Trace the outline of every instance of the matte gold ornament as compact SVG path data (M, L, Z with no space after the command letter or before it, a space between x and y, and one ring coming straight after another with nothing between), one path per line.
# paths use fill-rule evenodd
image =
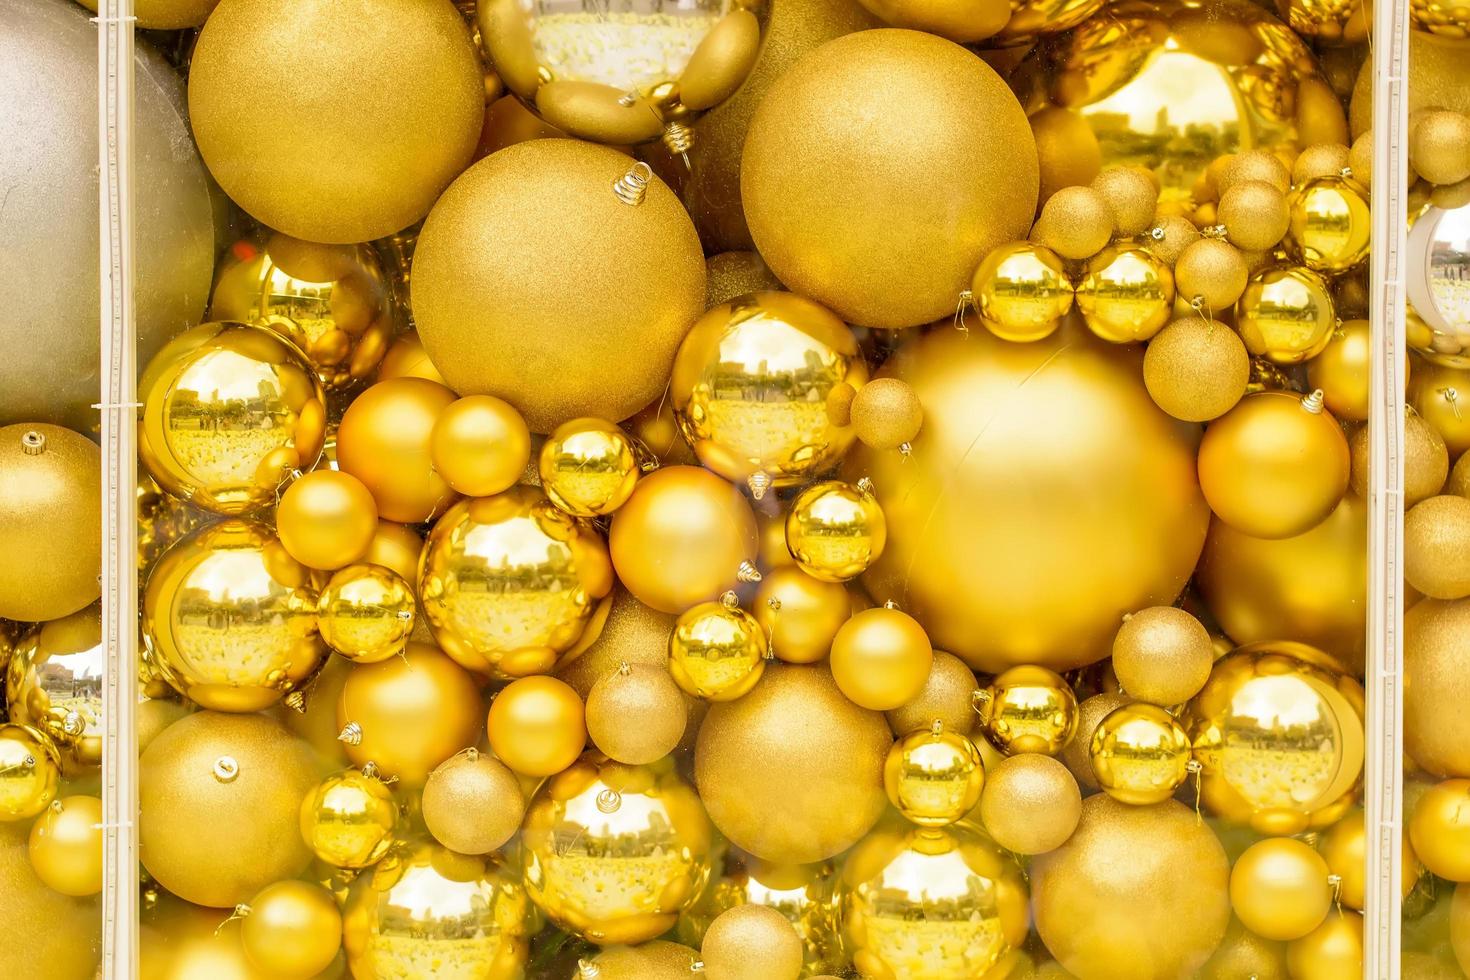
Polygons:
M991 248L1025 236L1035 209L1038 169L1032 132L1012 93L988 66L956 45L919 32L889 30L843 37L808 55L771 86L747 133L740 177L744 211L757 247L783 284L832 308L844 320L865 326L899 328L929 323L950 313L980 261ZM853 142L849 133L859 119L874 138ZM945 139L922 138L918 134L944 132Z
M885 714L894 735L903 735L916 730L931 727L937 720L948 731L969 735L979 721L974 708L974 697L977 687L974 673L958 657L935 649L928 676L922 689L914 697Z
M701 947L701 956L705 973L715 980L734 980L753 975L780 980L795 980L801 974L803 965L803 945L793 926L781 912L761 905L747 903L732 907L715 918L705 933Z
M1175 293L1173 277L1169 269L1139 245L1121 244L1104 250L1088 263L1086 272L1077 287L1076 301L1085 323L1098 336L1112 343L1129 343L1147 340L1159 331L1170 318Z
M708 311L685 336L674 363L670 394L679 427L703 464L729 480L748 483L759 497L768 486L779 488L801 483L834 467L856 435L844 419L834 420L826 406L835 389L844 384L861 389L869 374L851 331L837 317L818 304L788 292L763 292L741 297Z
M1015 242L992 249L976 270L971 286L976 308L985 327L1001 339L1016 342L1029 342L1042 339L1056 330L1073 304L1074 288L1059 257L1047 247L1030 242ZM878 383L886 383L896 379L883 378Z
M0 538L8 557L0 577L0 616L21 621L42 621L64 617L90 604L100 595L101 541L101 502L100 453L95 443L70 430L51 425L32 423L0 427Z
M706 297L706 310L747 294L782 289L781 285L757 251L736 250L715 254L706 259L706 267L708 278Z
M78 795L53 800L31 827L28 843L29 858L38 878L52 889L65 895L83 897L97 894L103 887L103 864L102 803L98 797Z
M793 500L786 519L787 546L803 572L823 581L840 582L850 580L865 571L881 556L886 542L886 521L869 483L861 480L855 485L829 480L806 487Z
M915 977L984 977L1010 949L1023 942L1027 928L1027 887L1018 865L973 825L964 822L945 828L878 829L848 854L836 889L844 926L844 949L851 954L854 964L864 975ZM942 934L944 941L925 940Z
M275 503L281 490L298 474L312 469L321 455L327 425L324 393L311 366L299 349L269 328L235 323L207 323L180 334L159 352L140 378L139 454L162 489L197 506L226 515L249 514Z
M300 874L312 857L298 830L299 803L316 783L317 774L309 745L263 715L201 711L183 718L155 737L141 757L139 771L140 859L148 873L169 892L196 904L228 909L247 900L269 883Z
M1356 977L1362 973L1364 956L1363 933L1363 916L1357 912L1339 910L1329 914L1323 924L1306 936L1287 945L1287 962L1290 976L1302 980L1334 980L1345 977Z
M1261 840L1248 848L1235 860L1230 879L1230 894L1233 912L1249 930L1267 939L1282 941L1299 939L1316 929L1326 918L1333 904L1333 885L1329 882L1330 870L1322 857L1307 844L1289 837Z
M1214 647L1208 631L1193 615L1182 609L1158 606L1144 609L1126 618L1113 642L1112 668L1125 691L1137 699L1164 706L1180 704L1197 694L1208 678L1214 661Z
M1217 218L1231 244L1246 252L1260 252L1274 249L1287 233L1290 225L1290 209L1284 189L1264 180L1248 179L1236 179L1221 190L1217 207Z
M1470 644L1464 631L1470 620L1470 601L1425 599L1413 605L1404 616L1405 719L1404 732L1406 752L1419 767L1437 776L1470 777L1470 747L1465 716L1452 708L1465 696L1470 678L1465 665L1470 662Z
M616 586L608 602L593 615L580 643L558 667L556 673L585 699L597 681L620 668L622 664L654 666L667 669L668 640L677 618L653 609L640 602L620 586Z
M470 496L487 496L507 490L519 481L530 460L531 442L529 430L517 410L507 402L489 395L472 395L453 402L442 410L434 424L430 440L430 456L435 470L456 492Z
M1404 435L1400 451L1404 467L1403 506L1410 509L1439 494L1445 487L1450 468L1448 449L1443 439L1434 428L1411 408L1406 412L1404 420ZM1371 435L1367 425L1357 428L1349 442L1351 463L1350 486L1353 493L1365 497L1370 493Z
M1427 360L1412 360L1413 368L1408 390L1409 403L1442 437L1452 458L1460 456L1470 447L1470 413L1463 407L1470 403L1470 374L1462 369L1443 365Z
M714 918L733 908L746 904L778 911L795 930L802 944L802 956L807 970L838 969L844 960L839 947L839 915L834 899L835 871L830 861L807 864L774 864L732 853L725 856L723 872L714 878L699 901L680 917L677 935L689 942L701 941Z
M978 812L985 829L999 845L1015 853L1028 855L1046 853L1062 845L1075 830L1081 815L1081 796L1077 781L1062 763L1051 757L1032 752L1006 758L988 770Z
M919 694L930 672L933 656L932 646L921 625L911 616L891 605L858 611L840 627L833 640L829 659L832 675L845 696L861 707L881 712L897 708Z
M664 467L640 480L632 496L613 518L608 545L618 580L643 603L664 613L680 613L699 603L714 599L741 582L743 563L753 563L757 555L757 527L751 507L738 490L709 471L693 466Z
M417 333L412 330L400 334L391 342L379 366L378 381L385 381L404 377L426 380L448 387L442 376L429 358Z
M424 540L413 527L393 522L380 520L371 545L363 560L364 564L378 565L394 572L411 585L417 582L417 567Z
M1002 672L975 698L982 728L995 746L1008 755L1033 752L1054 755L1063 748L1075 733L1077 722L1077 702L1072 690L1061 676L1046 668L1033 665L1021 665Z
M1031 233L1032 238L1064 258L1079 261L1090 259L1106 248L1112 237L1113 215L1106 198L1091 186L1067 186L1059 189L1046 199Z
M1227 857L1213 831L1186 807L1171 800L1149 806L1130 806L1099 793L1083 801L1081 819L1074 835L1058 849L1037 857L1031 865L1031 883L1037 932L1059 963L1075 975L1152 980L1191 975L1204 963L1224 935L1229 918ZM1128 860L1109 859L1126 853Z
M407 377L377 382L354 399L341 420L337 433L338 468L359 479L370 491L377 504L379 517L402 523L425 523L443 512L456 499L454 489L433 468L431 451L433 430L440 414L456 401L454 393L442 385L422 379Z
M1323 394L1318 390L1305 398L1290 392L1261 392L1250 395L1207 429L1199 451L1199 471L1202 490L1213 512L1224 522L1250 536L1275 539L1300 535L1325 520L1337 507L1347 489L1350 461L1347 443L1336 420L1323 409Z
M680 943L663 940L655 940L633 946L615 945L604 948L585 962L598 973L593 974L598 980L683 980L696 974L695 965L701 960L696 950Z
M587 740L584 705L579 695L566 683L551 677L537 676L515 680L495 695L488 714L487 735L491 750L511 769L522 776L537 777L551 776L568 768L582 752Z
M1470 177L1470 156L1466 152L1466 147L1470 142L1470 119L1460 112L1443 109L1423 109L1416 112L1414 120L1410 125L1408 150L1409 164L1413 171L1430 184L1441 185L1454 185Z
M1457 495L1441 495L1428 498L1411 506L1404 519L1404 579L1412 587L1430 597L1441 599L1458 599L1470 594L1470 565L1466 559L1466 550L1470 543L1470 500Z
M21 828L7 828L7 832L0 833L0 909L10 927L24 930L25 941L7 942L0 951L0 968L9 976L31 976L59 980L91 980L99 967L101 914L95 900L77 900L54 891L38 878L28 857L27 837Z
M143 594L142 628L148 652L165 680L182 694L208 709L248 713L268 707L310 679L328 654L317 633L317 592L309 571L290 556L270 529L253 521L232 518L200 529L171 548L154 568Z
M888 525L888 544L881 559L864 575L864 585L878 601L894 599L919 620L936 645L989 672L1026 662L1066 670L1104 658L1123 613L1145 606L1172 602L1193 570L1206 529L1208 510L1196 488L1195 430L1171 419L1152 403L1139 375L1137 351L1105 345L1071 324L1042 342L1011 345L982 332L933 331L899 348L882 373L908 381L926 407L925 430L909 457L857 448L850 454L844 477L871 476ZM1089 513L1077 510L1073 479L1086 473ZM1120 562L1104 571L1088 555L1111 554ZM1072 585L1059 593L1053 585L1063 578Z
M342 915L332 894L322 887L308 882L289 880L269 885L250 900L240 928L240 941L251 964L272 975L293 980L314 977L330 966L341 949Z
M1343 143L1320 143L1303 148L1292 165L1291 174L1292 186L1302 185L1309 181L1324 177L1341 176L1345 169L1351 174L1351 159L1349 146Z
M1259 980L1288 980L1285 944L1263 939L1243 927L1238 920L1232 917L1224 937L1199 973L1202 980L1224 980L1244 976L1255 976Z
M43 731L61 752L69 768L101 766L104 719L103 689L107 668L107 652L102 639L100 607L95 605L38 627L17 641L9 658L6 676L6 699L10 721Z
M364 563L348 566L335 573L320 594L317 603L317 624L323 642L334 651L354 663L375 663L401 653L414 629L416 601L413 589L398 573L384 566Z
M371 866L383 858L395 843L400 808L392 789L379 778L375 767L371 765L363 769L349 768L325 778L302 799L299 817L301 837L319 860L336 868L359 869Z
M510 980L522 975L527 958L528 908L525 891L514 875L497 860L454 853L428 841L415 842L387 858L354 882L343 913L343 945L352 976L403 977L430 975Z
M1102 194L1113 214L1113 231L1118 235L1126 237L1139 236L1150 228L1156 215L1160 185L1157 178L1152 172L1141 167L1115 166L1101 171L1089 185Z
M559 927L600 945L643 942L667 931L700 894L709 878L713 829L698 796L676 773L672 765L629 767L592 753L545 783L529 804L522 832L522 866L527 892L539 908Z
M1249 351L1256 356L1263 356L1274 363L1286 365L1300 363L1320 355L1331 339L1336 325L1333 302L1325 280L1318 274L1304 267L1286 266L1266 269L1253 275L1236 307L1236 325Z
M1288 200L1290 222L1286 240L1287 252L1309 269L1334 275L1350 271L1367 259L1371 222L1367 190L1350 177L1338 174L1314 178L1293 190Z
M515 677L552 670L560 657L578 641L596 605L613 588L612 566L603 540L589 526L558 510L537 487L517 486L497 496L462 500L440 518L427 538L420 569L419 594L427 620L444 651L469 670L500 677Z
M0 725L0 821L9 822L29 819L43 812L57 796L60 783L60 757L55 747L43 732L21 724L11 723Z
M1370 349L1370 328L1367 319L1354 319L1343 322L1335 328L1327 344L1319 354L1307 362L1307 381L1312 388L1323 390L1325 406L1339 420L1366 421L1370 414L1369 387Z
M898 739L890 750L884 768L885 789L890 803L910 821L921 826L945 826L961 819L978 803L986 777L979 750L964 734L945 731L941 722L935 722L932 728L914 731Z
M1470 881L1470 820L1466 806L1470 799L1470 779L1446 779L1423 793L1413 807L1408 826L1414 852L1428 870L1439 877L1458 882Z
M1155 223L1142 238L1145 247L1161 261L1172 267L1188 246L1201 239L1200 232L1191 219L1178 215L1157 215ZM1042 110L1048 112L1061 110Z
M538 470L546 495L557 507L576 517L608 516L623 505L632 494L640 474L639 447L621 427L602 419L582 418L563 423L543 443L538 459Z
M1367 871L1367 835L1364 811L1355 808L1333 825L1319 839L1317 848L1331 873L1339 878L1334 895L1346 907L1361 911L1365 904L1368 886ZM1406 826L1402 830L1401 897L1407 898L1425 870L1414 852Z
M1174 319L1150 341L1143 357L1143 379L1151 397L1158 406L1170 415L1183 421L1210 421L1227 413L1245 395L1250 378L1250 357L1238 334L1223 323L1197 314Z
M362 242L394 234L423 217L439 194L470 161L483 120L483 77L467 30L449 5L395 0L373 12L378 30L362 31L362 11L329 3L274 0L261 4L229 2L214 11L193 50L189 75L189 113L194 135L210 171L230 198L267 226L306 240L339 243Z
M1173 270L1180 298L1202 310L1227 310L1234 306L1246 287L1249 276L1249 268L1239 249L1229 243L1213 238L1203 238L1184 249L1178 258Z
M703 258L691 221L670 189L616 151L569 140L539 140L506 148L472 167L442 196L424 226L415 251L412 285L414 315L424 347L449 384L461 394L493 394L518 407L532 431L545 433L574 417L627 418L654 400L665 386L676 346L703 309L706 282ZM626 204L614 186L639 187ZM565 273L569 262L579 270L573 283ZM515 241L513 253L502 246Z
M789 663L811 663L825 658L829 653L834 635L852 613L852 603L848 591L841 584L819 580L794 565L785 565L764 575L751 606L753 614L768 638L771 655Z
M474 748L468 748L441 763L430 775L424 786L421 809L426 827L436 840L453 851L464 854L486 854L504 846L519 829L526 809L521 787L515 774L497 759Z
M767 636L754 616L739 607L738 596L729 591L718 601L702 603L681 614L669 639L668 670L679 687L690 695L714 702L735 700L748 693L761 677L768 654Z
M269 327L305 352L324 387L336 391L346 390L369 378L381 362L398 325L390 284L376 251L368 245L320 245L273 232L262 241L241 240L231 247L212 294L209 319L252 323Z
M1304 644L1282 641L1246 645L1218 660L1204 689L1190 703L1184 719L1193 740L1195 759L1202 764L1205 784L1218 784L1219 794L1235 799L1258 834L1295 834L1307 828L1313 813L1336 803L1355 786L1363 766L1363 688L1330 657Z
M625 664L593 685L585 704L588 735L599 750L616 761L631 765L652 763L666 756L678 747L684 736L688 719L682 691L668 671L647 665L632 666Z
M321 470L306 474L286 488L276 509L276 528L282 546L293 559L310 568L330 571L344 567L362 558L370 546L378 528L377 506L371 494L361 481L350 475L336 470Z
M808 863L832 857L854 844L877 822L886 805L881 771L893 739L882 716L849 702L823 665L798 666L771 664L753 690L738 700L713 705L700 729L695 756L695 779L711 818L723 834L744 851L775 863ZM778 822L768 817L777 810L784 815Z
M1090 751L1093 772L1101 788L1116 800L1132 805L1150 805L1169 799L1187 777L1191 760L1190 740L1184 729L1167 711L1155 705L1136 702L1115 709L1102 719L1092 737Z

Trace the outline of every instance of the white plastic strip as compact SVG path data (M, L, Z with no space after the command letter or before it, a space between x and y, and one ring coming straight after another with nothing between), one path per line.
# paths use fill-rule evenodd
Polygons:
M1371 48L1374 57L1372 198L1373 226L1371 278L1373 358L1370 454L1368 651L1366 675L1367 701L1366 825L1368 833L1364 974L1365 980L1397 980L1400 976L1401 937L1402 793L1402 601L1404 388L1406 347L1405 324L1406 172L1408 0L1376 0Z
M104 980L130 980L137 976L138 885L135 822L137 809L135 711L137 697L136 466L136 365L133 284L132 130L134 87L134 0L101 0L98 18L98 117L101 308L101 377L100 402L103 467L103 506L102 625L108 658L105 688L102 792L104 829L104 883L101 903Z

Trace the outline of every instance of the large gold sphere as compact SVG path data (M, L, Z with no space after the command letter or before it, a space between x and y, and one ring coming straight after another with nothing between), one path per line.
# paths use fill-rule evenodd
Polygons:
M1338 802L1358 781L1364 761L1364 689L1329 656L1305 644L1281 641L1244 646L1218 660L1204 689L1190 703L1184 719L1194 742L1195 759L1202 764L1204 781L1235 802L1260 834L1292 834L1307 829L1313 813Z
M806 55L773 85L749 125L740 177L745 212L755 244L775 274L787 286L826 305L850 323L893 328L916 326L951 314L981 260L991 248L1026 236L1035 210L1039 172L1032 132L1012 93L989 66L954 43L915 31L879 30L839 38Z
M881 373L908 381L925 405L925 427L909 457L857 447L849 456L848 477L871 476L889 528L886 550L863 580L876 600L896 600L924 625L935 645L989 672L1026 662L1066 670L1104 658L1123 614L1148 605L1172 603L1194 569L1209 517L1194 471L1198 427L1173 421L1154 405L1142 383L1137 350L1103 344L1072 325L1035 344L1010 344L982 332L933 331L899 349Z
M529 805L522 831L522 863L526 888L533 901L558 926L599 945L642 942L666 932L701 893L709 877L714 831L697 794L675 772L671 762L633 768L591 753L543 785Z
M443 190L471 160L483 120L483 77L467 28L450 4L393 0L367 8L319 0L225 0L211 15L194 48L189 74L189 114L193 133L210 171L231 199L265 225L313 242L356 243L392 235L423 217Z
M97 29L82 9L67 0L6 3L0 13L0 90L8 93L0 130L0 185L9 189L0 224L0 253L6 257L0 292L0 340L7 353L0 365L0 423L47 421L93 432L99 423L100 333ZM146 42L136 45L131 140L133 165L134 283L138 365L145 364L170 336L198 322L208 298L215 254L215 217L209 178L190 137L182 84L174 68ZM146 19L147 3L137 10Z
M527 959L528 905L523 887L496 859L458 854L423 840L388 858L358 878L350 891L343 917L343 945L353 977L406 980L424 976L486 980L518 980Z
M985 977L1008 950L1020 944L1027 932L1027 887L1019 866L973 824L961 823L945 828L880 829L867 837L847 857L836 888L847 950L864 976L924 978Z
M319 860L337 868L360 869L380 861L394 844L400 809L392 789L379 779L375 770L348 768L324 779L305 795L298 810L301 837Z
M0 542L8 558L0 570L0 616L19 621L34 622L55 619L80 610L100 596L101 550L101 459L97 445L73 431L52 425L32 423L0 427Z
M17 642L6 672L6 699L10 720L45 732L73 766L99 766L102 762L102 745L104 726L103 689L107 668L107 651L102 639L100 607L95 604L72 615L45 623Z
M267 327L230 323L208 323L185 332L166 345L145 369L138 388L142 403L139 430L139 454L154 479L168 492L198 506L227 515L248 514L274 504L282 487L317 463L325 440L326 416L324 393L312 368L300 350Z
M744 483L763 473L765 484L751 483L758 491L800 484L832 468L855 439L854 428L828 410L828 399L841 384L860 389L869 375L852 332L837 317L818 304L789 292L761 292L742 296L709 311L697 321L680 346L674 364L669 395L681 430L702 463L726 479Z
M1101 980L1164 980L1191 975L1204 963L1225 933L1229 917L1227 856L1213 831L1186 807L1171 800L1149 806L1131 806L1100 793L1083 801L1081 821L1072 837L1058 849L1035 858L1030 871L1037 932L1058 961L1074 975Z
M630 173L629 158L612 150L569 140L539 140L510 147L476 164L444 193L426 222L415 250L412 283L413 312L424 347L451 387L462 394L494 394L519 408L532 431L546 433L574 417L589 416L617 420L629 417L660 395L679 342L703 309L706 275L696 232L676 197L661 181L650 177L641 187L641 204L614 187Z
M1415 763L1436 776L1470 777L1470 718L1459 707L1470 692L1470 600L1445 601L1426 598L1409 609L1404 618L1404 748Z
M37 877L28 857L27 836L24 827L0 828L0 915L13 932L11 941L0 945L0 973L11 978L33 977L48 980L93 980L99 967L101 948L101 914L97 900L68 897L49 888Z
M202 706L218 711L249 712L271 706L312 676L327 655L316 629L317 591L307 569L291 558L268 527L248 520L230 519L201 529L171 548L153 569L143 595L143 632L148 651L164 677L175 689Z
M1049 106L1066 110L1083 120L1101 152L1101 166L1138 165L1152 170L1159 180L1163 206L1187 202L1206 166L1219 156L1245 149L1295 148L1306 123L1346 137L1341 113L1305 44L1287 27L1247 0L1114 0L1087 21L1035 55L1012 76L1030 114Z
M792 666L771 663L754 689L738 700L713 705L700 730L696 748L695 779L711 818L724 835L746 852L777 863L808 863L830 857L852 845L876 823L886 804L882 780L883 765L892 741L884 716L848 702L824 665Z
M193 903L225 909L246 901L266 884L301 873L312 857L298 830L299 803L317 782L311 747L277 723L261 715L201 711L174 723L151 742L139 762L140 859L150 875L167 890Z

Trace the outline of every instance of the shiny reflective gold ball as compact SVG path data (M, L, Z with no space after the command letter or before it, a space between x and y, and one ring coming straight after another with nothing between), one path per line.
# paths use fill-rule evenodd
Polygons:
M758 682L764 669L767 655L767 639L758 621L750 614L739 607L738 599L732 591L717 601L702 603L681 614L669 639L668 670L679 687L689 694L710 701L730 701L743 696Z
M412 524L427 522L445 510L456 496L452 487L432 466L432 435L439 416L455 401L455 393L442 385L419 378L397 378L372 385L353 400L339 424L337 435L338 468L358 478L371 491L383 519Z
M530 434L525 422L513 406L491 395L471 395L454 401L441 411L433 426L429 447L434 470L457 492L469 496L487 496L504 491L518 482L529 461L531 448Z
M1195 617L1181 609L1159 606L1139 611L1125 620L1114 640L1112 665L1119 682L1132 697L1163 706L1180 704L1194 696L1208 679L1214 660L1213 643L1207 630Z
M422 218L440 193L469 162L483 121L483 77L466 27L449 5L393 0L375 11L370 24L355 10L328 3L271 0L265 3L227 3L213 12L194 49L189 71L189 116L202 157L225 192L263 224L310 241L355 243L391 235Z
M841 691L858 706L877 711L891 710L911 700L923 689L933 662L933 647L921 625L911 616L896 608L876 607L856 613L840 627L833 640L829 659L832 675Z
M1236 859L1230 878L1230 895L1233 912L1249 930L1267 939L1285 941L1299 939L1316 929L1328 915L1333 902L1333 886L1328 880L1330 872L1325 860L1308 845L1293 838L1271 838L1254 843Z
M341 948L342 915L331 893L319 885L301 881L287 880L269 885L250 900L240 930L240 942L250 962L259 969L273 976L295 980L313 977L329 968Z
M394 844L400 809L393 790L378 777L374 767L363 770L349 768L324 779L302 799L299 812L301 837L319 860L336 868L361 869L374 864L383 858Z
M587 738L583 700L569 685L552 677L536 676L515 680L494 696L488 714L487 733L490 746L500 760L516 773L526 776L543 777L558 773L570 766L583 751Z
M1264 357L1277 364L1295 364L1320 355L1332 338L1336 322L1333 301L1325 279L1308 268L1287 266L1266 269L1253 275L1236 306L1236 326L1251 354Z
M1470 881L1470 779L1457 778L1445 780L1431 788L1420 797L1408 819L1409 832L1415 853L1431 873L1455 882Z
M8 822L24 820L37 816L57 797L60 781L60 757L55 747L41 731L19 724L0 724L0 821Z
M1371 221L1367 189L1350 177L1334 174L1313 178L1293 190L1288 199L1290 219L1286 242L1289 253L1309 269L1334 275L1346 272L1362 264L1367 259L1371 229Z
M504 846L519 830L525 809L521 786L515 774L500 761L472 747L451 757L433 770L424 786L421 809L426 827L436 840L453 851L464 854L485 854Z
M342 569L332 576L317 600L317 623L322 640L337 653L355 663L376 663L402 652L414 628L416 601L413 589L398 573L380 565L356 564Z
M1101 720L1092 736L1090 751L1093 772L1101 788L1116 800L1132 805L1149 805L1169 799L1187 776L1191 755L1190 740L1184 729L1167 711L1155 705L1136 702L1115 709Z
M1120 244L1105 249L1090 260L1076 291L1077 307L1089 329L1104 340L1120 344L1148 340L1168 322L1172 310L1175 291L1174 277L1168 267L1140 245Z
M1081 813L1081 796L1077 781L1061 762L1051 757L1034 753L1009 756L988 771L978 813L986 830L1002 847L1019 854L1039 854L1051 851L1062 845L1076 829Z
M73 897L85 897L101 892L103 884L103 807L98 797L78 795L55 799L31 826L28 844L29 858L38 878L53 890Z
M1016 342L1030 342L1044 338L1056 330L1073 303L1074 288L1058 255L1043 245L1030 242L1014 242L991 250L976 270L971 286L974 303L984 325L1000 339ZM897 380L884 377L869 384L869 388ZM860 432L859 437L875 448L892 448L875 445Z
M346 473L334 470L321 470L306 474L291 484L281 496L276 512L277 533L286 552L306 567L324 570L339 569L362 558L370 546L378 528L377 507L372 495L360 480Z
M1006 754L1035 753L1054 755L1063 748L1075 733L1077 722L1077 702L1072 690L1061 676L1046 668L1032 665L1023 665L1008 669L995 677L976 700L982 727L994 745Z
M890 803L910 821L921 826L944 826L962 818L978 803L986 777L979 750L964 734L945 731L941 723L936 723L932 729L915 731L897 740L889 752L884 769L885 790Z
M41 625L20 637L12 647L6 672L6 700L11 721L43 731L60 751L67 769L101 765L105 722L103 689L107 671L108 650L103 640L99 605L95 604L76 613Z
M849 593L841 584L819 580L794 565L785 565L765 574L755 595L750 609L768 638L770 651L776 657L789 663L810 663L826 658L833 638L852 613L852 601Z
M1143 365L1144 382L1154 403L1174 418L1191 422L1209 421L1228 413L1246 392L1250 377L1250 361L1248 353L1238 334L1223 323L1197 315L1188 315L1172 321L1153 337L1146 348Z
M792 502L786 520L786 536L788 548L802 570L821 581L846 582L867 570L881 555L886 544L887 532L883 512L869 485L860 481L857 486L830 479L804 488Z
M640 472L639 448L631 437L618 426L602 419L582 418L563 423L546 439L539 454L538 465L542 486L550 500L559 508L576 517L607 516L626 503L635 488Z

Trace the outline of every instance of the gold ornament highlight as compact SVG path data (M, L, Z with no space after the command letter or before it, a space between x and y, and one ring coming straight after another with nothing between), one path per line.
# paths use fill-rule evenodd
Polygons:
M808 486L792 501L786 520L787 546L800 568L806 573L822 581L839 582L850 580L865 571L881 556L886 542L886 523L869 481L860 480L856 485L830 480Z
M1323 351L1331 340L1336 324L1333 301L1326 281L1317 273L1303 267L1288 266L1266 269L1253 275L1236 306L1236 327L1251 354L1284 365L1297 364L1315 357Z
M1300 939L1322 924L1333 905L1333 886L1329 881L1330 871L1324 859L1307 844L1290 837L1261 840L1250 846L1236 860L1230 876L1230 895L1233 912L1250 931L1266 939L1281 941Z
M321 886L301 881L288 880L269 885L250 900L239 930L239 940L251 964L272 976L293 980L315 977L330 966L341 949L342 915L332 894Z
M941 722L935 722L931 729L915 731L897 740L889 752L884 769L885 790L890 803L910 821L921 826L944 826L963 818L979 801L985 778L980 752L964 734L945 731Z
M525 422L513 406L491 395L471 395L452 402L441 411L433 426L429 444L430 456L434 470L457 492L469 496L486 496L501 493L518 483L530 460L531 436Z
M300 806L299 819L301 837L319 860L336 868L359 869L371 866L383 858L394 844L400 809L392 789L379 778L375 766L369 765L362 769L350 768L326 778L304 796Z
M1032 665L1023 665L1008 669L995 677L989 686L977 693L976 702L982 728L995 746L1006 754L1033 753L1056 755L1075 734L1077 723L1077 702L1072 690L1061 676L1046 668Z
M540 451L538 465L542 486L550 500L560 509L576 517L606 516L620 508L632 494L640 474L639 447L622 428L603 419L583 418L563 423L547 438Z
M377 564L357 564L344 568L332 576L317 600L317 624L322 640L334 651L353 663L376 663L401 653L414 629L416 603L413 588L396 572Z
M372 496L360 481L348 474L334 470L321 470L306 474L291 484L281 496L276 509L276 528L282 546L290 556L309 568L329 571L341 568L362 558L370 546L378 528L377 506Z
M735 700L749 692L761 678L768 654L766 635L755 617L740 608L737 594L728 591L719 601L702 603L681 614L669 639L668 670L679 687L690 695L714 702Z
M1076 289L1076 305L1091 332L1107 341L1120 344L1149 340L1170 320L1175 293L1174 280L1171 270L1141 246L1125 243L1110 247L1093 257Z
M1042 339L1055 331L1073 304L1074 288L1060 259L1049 248L1030 242L1014 242L991 250L976 270L971 285L975 307L987 329L1003 340L1015 342L1029 342Z
M1164 708L1140 702L1121 706L1104 717L1092 735L1090 753L1093 773L1100 787L1116 800L1132 805L1148 805L1168 800L1187 777L1191 761L1191 743L1183 727Z
M768 638L771 655L789 663L811 663L827 657L835 634L852 613L852 602L849 593L841 584L819 580L794 565L786 565L765 573L752 603L753 614ZM968 693L965 706L968 712Z

